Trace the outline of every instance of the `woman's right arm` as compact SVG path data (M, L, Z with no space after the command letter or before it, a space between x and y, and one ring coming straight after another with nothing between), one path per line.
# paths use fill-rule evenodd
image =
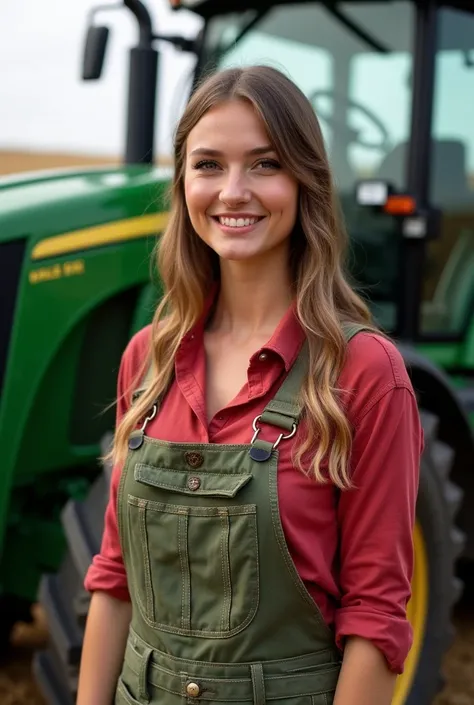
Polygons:
M126 572L122 557L117 520L117 498L121 469L115 466L112 475L109 501L106 509L104 528L100 553L95 556L86 576L84 584L86 589L92 594L87 620L80 667L78 697L75 705L111 705L123 662L132 609L128 589Z
M81 662L78 695L76 705L111 705L115 693L117 682L123 663L125 648L131 616L131 602L120 600L105 592L97 591L92 596L85 633Z
M118 463L112 470L109 501L107 505L100 553L95 556L86 576L84 583L86 590L92 593L91 602L88 615L81 659L77 705L110 705L113 701L118 679L122 668L126 644L132 613L132 609L118 531L117 502L122 467ZM149 331L145 328L131 340L122 358L118 376L117 393L117 412L116 423L118 424L129 407L125 390L129 389L143 360L149 340Z

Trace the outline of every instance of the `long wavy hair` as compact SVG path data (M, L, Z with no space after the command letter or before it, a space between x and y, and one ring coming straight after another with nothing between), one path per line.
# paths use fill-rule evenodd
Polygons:
M187 138L193 128L209 110L228 101L242 100L250 103L263 123L283 166L299 183L299 205L296 225L291 235L290 262L296 313L308 341L310 367L299 398L306 431L297 444L294 461L301 469L303 457L309 452L309 472L320 482L331 481L341 489L350 487L350 458L352 431L345 414L337 381L344 363L346 347L342 323L360 323L375 330L368 307L350 286L344 275L346 236L341 220L321 129L310 102L295 84L279 71L266 65L224 70L209 77L194 92L178 125L175 136L175 170L171 188L171 210L168 224L157 245L157 262L164 293L153 317L149 358L144 362L143 371L149 366L152 372L147 388L123 417L117 428L112 456L116 462L124 461L129 434L168 388L173 378L175 356L183 336L193 327L202 315L211 284L219 277L218 257L196 234L191 224L185 200L184 183Z

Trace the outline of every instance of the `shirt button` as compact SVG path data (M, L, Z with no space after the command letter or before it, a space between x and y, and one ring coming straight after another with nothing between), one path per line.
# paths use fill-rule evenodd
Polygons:
M259 356L259 358L258 359L263 362L263 361L267 360L268 356L268 354L264 352L262 352Z
M196 698L200 695L201 691L201 690L198 684L193 682L191 682L187 684L186 688L186 692L189 697Z

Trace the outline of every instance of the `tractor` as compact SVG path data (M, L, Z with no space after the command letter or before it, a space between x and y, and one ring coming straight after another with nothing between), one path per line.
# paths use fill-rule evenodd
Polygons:
M132 334L150 321L161 292L159 278L150 267L154 245L167 220L167 191L171 170L154 165L159 50L165 42L195 57L190 92L207 73L233 65L268 63L287 72L309 97L321 122L350 239L348 267L355 286L365 296L379 325L398 343L416 391L425 435L414 537L415 564L409 613L415 637L403 675L398 680L393 705L430 705L442 685L442 659L453 638L452 611L463 590L461 566L474 560L474 393L474 7L471 0L314 0L302 2L259 0L169 0L177 13L192 11L202 18L201 28L195 39L156 33L147 5L140 0L122 0L121 6L136 19L139 40L130 50L127 124L123 166L48 172L5 178L0 181L0 443L3 450L0 484L0 648L5 654L13 624L29 618L32 602L41 602L51 632L48 646L34 656L34 673L48 705L73 705L89 598L83 588L83 577L100 543L111 468L98 460L109 447L113 426L116 377L122 353ZM93 9L85 43L82 78L89 81L101 78L110 30L99 23Z

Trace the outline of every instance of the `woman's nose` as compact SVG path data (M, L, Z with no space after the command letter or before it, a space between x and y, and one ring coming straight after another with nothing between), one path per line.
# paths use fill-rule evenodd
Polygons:
M234 174L229 173L226 177L219 194L219 199L221 202L233 207L243 203L248 203L251 199L251 193L246 183L243 175L234 173Z

